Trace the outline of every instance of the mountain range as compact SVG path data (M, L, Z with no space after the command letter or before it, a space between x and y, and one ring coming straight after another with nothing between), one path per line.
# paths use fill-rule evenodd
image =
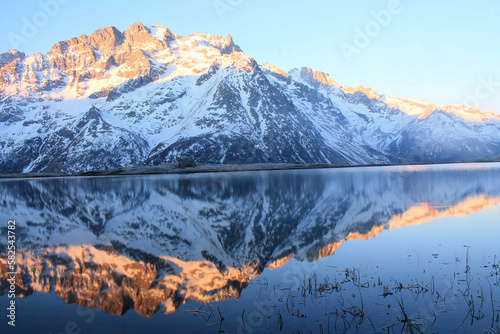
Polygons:
M203 163L328 163L338 165L349 165L459 161L500 155L500 115L463 105L443 105L415 99L392 97L361 86L356 88L341 86L326 73L303 67L287 72L269 63L260 64L236 45L230 35L225 37L196 33L185 37L172 33L168 28L158 25L147 27L138 21L123 32L113 27L99 29L89 36L85 35L56 43L48 53L28 56L16 49L0 55L0 173L47 172L73 174L102 169L142 165L158 165L175 162L182 158L190 158Z

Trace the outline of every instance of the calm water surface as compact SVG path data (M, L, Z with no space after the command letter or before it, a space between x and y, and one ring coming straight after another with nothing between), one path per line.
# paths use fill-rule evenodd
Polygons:
M500 164L466 164L412 167L366 168L90 178L0 180L0 332L36 333L403 333L500 333ZM16 220L16 328L7 325L8 288L7 243L7 221Z

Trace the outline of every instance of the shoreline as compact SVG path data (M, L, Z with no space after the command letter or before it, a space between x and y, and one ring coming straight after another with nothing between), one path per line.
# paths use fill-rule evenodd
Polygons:
M293 170L314 169L328 169L349 168L372 167L394 167L438 165L460 164L483 163L491 163L500 162L500 160L492 159L491 160L429 163L400 164L378 164L356 165L336 165L323 163L313 164L272 163L238 164L199 164L195 167L187 167L183 168L179 167L175 164L168 164L156 166L145 166L123 167L92 171L76 174L40 173L30 173L0 174L0 179L31 178L46 178L69 177L95 177L118 176L152 175L173 174L186 174L211 173L254 171Z

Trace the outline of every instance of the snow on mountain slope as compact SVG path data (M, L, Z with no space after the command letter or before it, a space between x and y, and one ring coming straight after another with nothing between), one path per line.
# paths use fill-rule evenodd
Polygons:
M200 162L221 163L283 162L296 163L369 164L375 163L422 162L452 161L500 155L500 116L460 105L439 105L417 100L386 96L364 87L341 87L328 74L307 68L295 69L287 73L275 65L267 63L260 65L237 46L230 35L225 37L196 33L185 37L174 34L165 26L146 27L138 21L122 33L113 27L102 28L91 34L56 43L46 55L38 54L27 56L15 49L0 56L0 173L37 172L77 173L108 167L122 167L141 164L155 165L175 161L181 157L190 157Z
M489 111L484 111L474 107L469 107L462 104L447 105L432 103L427 101L415 99L393 97L385 95L383 100L390 106L401 110L410 115L418 115L422 119L428 117L437 110L459 117L466 121L479 123L482 122L487 122L491 120L500 120L500 115Z

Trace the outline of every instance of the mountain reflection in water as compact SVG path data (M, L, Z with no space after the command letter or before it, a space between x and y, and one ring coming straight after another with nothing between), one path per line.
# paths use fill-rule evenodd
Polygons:
M3 222L15 218L17 226L17 272L16 281L19 297L25 297L35 292L54 292L67 303L100 309L110 314L121 315L131 308L143 317L151 317L155 312L172 313L189 300L208 303L239 297L243 289L266 268L277 269L292 259L299 261L313 261L332 255L347 240L372 238L387 230L430 222L436 219L451 216L464 216L500 204L500 164L489 164L473 168L469 165L427 167L423 169L407 167L227 173L215 174L143 176L105 178L69 178L0 180L0 217ZM0 260L0 295L7 293L7 261L4 255ZM6 253L6 237L0 241L0 252Z

